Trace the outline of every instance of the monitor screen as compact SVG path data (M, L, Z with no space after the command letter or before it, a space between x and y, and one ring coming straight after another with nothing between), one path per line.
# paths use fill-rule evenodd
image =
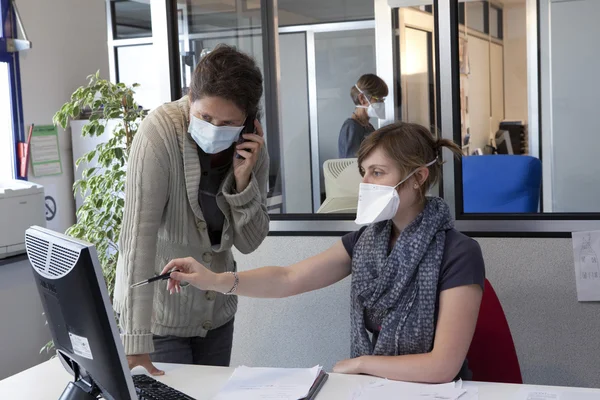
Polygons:
M118 332L115 316L110 303L106 286L98 260L94 246L44 228L32 227L26 231L26 248L44 310L57 352L68 370L75 375L76 383L85 388L93 389L107 399L127 400L137 398L121 341Z

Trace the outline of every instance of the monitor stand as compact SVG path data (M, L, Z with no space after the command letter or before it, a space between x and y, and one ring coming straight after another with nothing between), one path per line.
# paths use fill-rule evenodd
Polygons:
M58 400L97 400L98 396L101 395L101 391L95 383L92 378L83 374L79 365L79 364L60 351L57 351L57 356L63 365L74 377L74 381L70 382L69 383Z
M83 380L79 380L74 382L70 382L62 394L59 400L97 400L98 396L100 394L99 390L95 395L93 388L90 388L88 384L81 381Z

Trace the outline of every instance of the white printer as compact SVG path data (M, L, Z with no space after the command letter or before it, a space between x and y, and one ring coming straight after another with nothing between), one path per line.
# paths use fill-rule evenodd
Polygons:
M25 252L25 231L33 225L46 226L45 209L45 201L44 188L40 185L26 181L14 180L0 181L0 259Z

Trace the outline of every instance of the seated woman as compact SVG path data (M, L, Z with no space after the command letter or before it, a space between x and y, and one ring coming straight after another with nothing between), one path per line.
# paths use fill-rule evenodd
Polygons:
M370 118L385 119L385 107L384 102L385 98L388 94L388 88L385 82L375 74L366 74L361 76L357 82L350 90L350 95L355 106L355 108L350 118L345 121L341 127L338 139L338 155L340 159L345 158L355 158L362 142L365 138L375 130L373 126L370 122Z
M254 297L275 298L291 296L332 285L351 274L351 359L338 362L333 372L373 375L395 380L437 383L450 381L458 377L468 380L469 372L465 360L475 328L485 279L484 262L478 243L455 230L448 205L438 197L426 197L427 190L439 179L441 172L440 152L443 146L460 156L460 147L447 139L435 139L427 129L416 124L396 123L376 131L366 139L359 151L359 167L363 177L357 214L357 223L370 225L347 235L325 252L286 268L278 267L265 267L239 273L215 274L191 258L172 260L162 272L173 271L167 290L180 292L180 281L189 282L197 288Z

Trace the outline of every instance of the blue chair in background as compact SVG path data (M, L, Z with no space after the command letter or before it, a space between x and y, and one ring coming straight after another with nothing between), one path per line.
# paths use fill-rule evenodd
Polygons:
M463 178L463 200L465 213L537 213L540 199L542 172L542 165L539 159L530 156L518 155L486 155L482 156L467 156L462 158Z

